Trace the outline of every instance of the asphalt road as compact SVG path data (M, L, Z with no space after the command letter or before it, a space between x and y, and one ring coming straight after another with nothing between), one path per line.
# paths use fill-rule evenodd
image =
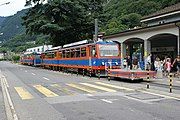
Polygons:
M62 73L28 66L24 66L10 63L11 62L0 62L0 69L2 73L5 77L4 84L8 89L10 96L12 102L14 107L14 114L16 114L18 119L23 120L179 120L180 116L180 100L179 91L177 90L173 93L168 93L168 89L154 86L149 86L151 87L150 91L145 89L146 86L142 83L131 83L120 81L114 80L108 81L104 78L100 79L94 77L90 78L86 76L84 77L80 75ZM0 89L0 116L5 116L4 111L3 103Z

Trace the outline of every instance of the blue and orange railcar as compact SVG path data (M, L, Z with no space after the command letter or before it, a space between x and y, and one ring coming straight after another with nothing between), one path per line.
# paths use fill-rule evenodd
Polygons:
M42 61L41 58L41 54L35 53L29 53L22 55L20 59L21 64L35 66L41 66Z
M80 41L82 42L78 42L70 44L65 45L61 48L57 50L49 50L42 54L42 66L47 67L55 67L61 69L63 68L76 70L80 71L84 69L86 71L91 71L96 74L98 71L99 70L103 73L105 72L105 68L108 66L112 67L113 68L119 68L121 63L120 56L120 51L119 44L114 42L109 41L108 43L107 41L93 42L91 43L87 41Z

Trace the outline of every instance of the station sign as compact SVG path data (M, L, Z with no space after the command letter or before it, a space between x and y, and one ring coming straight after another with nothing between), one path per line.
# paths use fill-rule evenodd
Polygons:
M175 49L175 47L155 47L157 48L152 48L151 52L163 52L174 51Z

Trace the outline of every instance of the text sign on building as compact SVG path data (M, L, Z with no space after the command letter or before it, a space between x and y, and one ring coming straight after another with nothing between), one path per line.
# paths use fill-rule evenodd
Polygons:
M173 47L159 47L157 48L152 48L151 52L163 52L174 51L176 49Z

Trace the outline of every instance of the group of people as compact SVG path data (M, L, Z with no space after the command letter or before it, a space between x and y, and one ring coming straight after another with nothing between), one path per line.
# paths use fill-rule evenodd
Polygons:
M146 69L149 70L162 71L166 76L169 75L169 74L172 70L172 68L175 68L177 72L176 73L177 76L180 77L180 55L178 55L172 62L172 58L168 57L163 58L165 59L161 59L158 57L157 56L154 60L151 54L149 54L148 58L147 56L147 60ZM139 65L138 59L139 58L135 57L131 60L131 58L132 57L128 56L124 59L123 64L124 68L130 69L131 70L135 70L141 67Z
M177 72L176 73L177 76L180 77L180 55L177 56L174 60L173 62L172 59L169 57L165 57L164 60L160 60L159 56L158 58L157 56L153 62L152 60L152 56L150 53L149 56L147 58L147 70L149 70L162 71L166 76L169 75L169 74L172 70L172 68L175 68Z
M138 59L139 58L135 57L134 58L132 61L131 58L132 57L128 56L124 59L123 64L124 68L131 69L135 70L139 68Z

